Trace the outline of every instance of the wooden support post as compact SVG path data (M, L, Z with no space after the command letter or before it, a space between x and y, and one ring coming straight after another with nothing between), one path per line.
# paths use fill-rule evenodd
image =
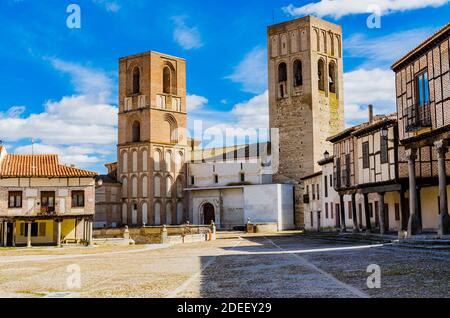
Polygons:
M30 248L32 247L31 242L31 238L32 226L32 222L27 222L27 247Z
M409 189L410 193L409 197L410 211L410 218L408 224L408 237L421 233L421 223L418 214L418 209L417 188L416 179L415 162L417 159L417 149L409 149L407 152L408 165L409 179Z
M440 210L440 214L438 222L438 234L441 238L446 235L450 234L450 217L448 213L448 202L447 191L446 168L446 155L448 150L447 145L445 141L442 140L435 143L435 147L438 155L438 167L439 187L440 203L439 201Z

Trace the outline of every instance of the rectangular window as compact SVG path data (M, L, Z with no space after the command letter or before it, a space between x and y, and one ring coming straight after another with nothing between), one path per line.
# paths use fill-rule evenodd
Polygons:
M214 175L214 183L217 184L219 183L219 179L218 175Z
M388 142L387 137L380 136L380 156L381 164L389 163L388 162Z
M370 217L371 218L373 218L373 211L374 213L373 208L373 203L370 203L369 207Z
M429 104L430 99L429 96L429 83L427 71L425 71L417 76L416 79L416 86L417 96L416 96L418 103L419 106L423 106Z
M334 206L332 202L330 205L331 219L334 219Z
M13 191L15 192L9 192L9 208L21 208L22 206L22 192L18 191Z
M333 186L333 177L331 174L329 178L330 182L330 188L334 187Z
M39 224L39 236L41 237L45 237L46 235L46 223L42 223L44 222L40 223Z
M32 223L31 224L31 237L38 237L39 231L39 224L35 222L34 222ZM27 237L28 235L28 223L24 223L26 222L20 224L20 235L23 236ZM44 225L46 224L44 223L43 223ZM44 234L43 236L45 236Z
M320 185L318 184L316 185L317 189L317 200L320 200Z
M191 185L194 185L195 183L195 177L193 176L191 176Z
M328 177L326 176L324 176L324 192L325 190L324 195L326 199L328 196Z
M316 196L315 195L315 186L313 183L312 188L312 198L314 201Z
M240 180L241 182L245 182L245 173L241 173L240 176Z
M328 206L328 203L325 203L325 216L327 220L329 216Z
M362 148L363 164L363 169L365 169L370 168L369 153L369 142L365 142L362 144Z
M53 191L45 191L41 192L41 212L44 213L51 213L55 212L55 192Z
M312 228L314 226L313 217L313 212L310 212L310 224Z
M351 220L353 218L352 209L352 203L350 200L348 203L348 218Z
M396 203L395 206L395 219L396 221L400 221L400 204Z
M85 205L85 197L84 199L85 194L84 191L72 191L72 206L73 208L77 208L84 207Z

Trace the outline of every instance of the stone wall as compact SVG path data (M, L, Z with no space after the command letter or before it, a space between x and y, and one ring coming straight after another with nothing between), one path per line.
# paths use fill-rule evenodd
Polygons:
M188 226L170 226L152 227L132 228L128 229L130 238L137 244L173 244L186 243L210 240L214 238L214 235L209 235L214 231L211 226ZM124 238L125 232L125 228L119 229L108 229L94 230L93 235L94 239L115 239Z

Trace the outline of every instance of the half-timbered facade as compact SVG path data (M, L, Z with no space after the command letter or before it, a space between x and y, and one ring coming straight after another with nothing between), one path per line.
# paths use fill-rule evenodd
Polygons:
M408 235L415 235L431 227L437 227L440 236L450 234L450 218L448 214L448 179L450 175L450 156L448 152L448 142L450 138L450 73L449 50L450 24L448 24L407 54L394 64L392 68L396 75L396 91L399 135L400 143L408 150L404 158L408 161L409 187L411 191L409 196L410 216L408 226Z
M5 148L0 145L0 244L5 247L41 245L60 245L66 243L79 243L90 244L92 240L93 219L95 211L95 181L96 173L60 164L57 155L25 155L7 154Z

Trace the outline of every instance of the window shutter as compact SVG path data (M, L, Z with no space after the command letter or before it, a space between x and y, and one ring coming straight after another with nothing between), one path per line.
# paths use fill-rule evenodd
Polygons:
M41 237L45 237L46 235L46 223L39 223L39 236Z

